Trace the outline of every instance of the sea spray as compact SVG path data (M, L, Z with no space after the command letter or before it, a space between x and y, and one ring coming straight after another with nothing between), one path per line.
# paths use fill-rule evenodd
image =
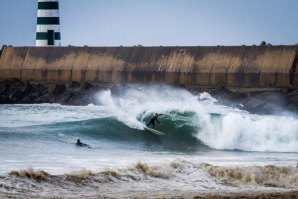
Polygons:
M235 149L249 151L265 151L288 152L298 152L298 120L295 118L284 116L262 116L243 113L228 112L222 116L222 120L215 122L217 123L206 122L201 131L197 133L197 137L210 147L218 149L229 149L233 150Z
M132 128L141 129L149 116L156 112L166 114L177 128L181 127L181 115L186 112L194 114L189 114L182 125L188 125L198 130L195 136L211 148L220 149L255 151L297 152L298 152L298 119L293 116L256 115L237 109L224 106L217 104L217 100L213 98L207 93L203 93L198 95L194 95L185 90L166 86L137 86L135 87L123 88L120 93L114 94L109 90L97 94L98 100L106 109L120 121ZM172 129L165 129L170 132Z

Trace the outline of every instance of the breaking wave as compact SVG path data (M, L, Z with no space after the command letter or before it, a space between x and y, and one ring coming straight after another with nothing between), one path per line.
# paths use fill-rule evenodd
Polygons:
M207 93L193 94L184 89L165 86L151 86L131 85L123 87L101 91L96 94L97 103L86 106L66 106L55 104L29 105L9 105L1 106L0 124L2 131L0 136L5 136L5 132L11 134L11 128L15 131L31 129L27 132L47 132L48 136L65 135L73 135L87 139L100 139L116 141L135 142L152 142L154 146L160 149L195 151L210 148L224 150L260 151L279 152L298 152L298 117L291 115L276 116L272 115L257 115L241 110L221 105ZM157 125L156 129L166 133L166 136L156 136L144 131L144 126L156 112L164 114L160 119L161 125ZM25 136L25 134L18 134L18 136Z
M106 169L99 172L95 172L85 169L75 172L59 175L52 175L41 170L35 170L31 168L26 170L12 171L5 176L0 176L0 186L3 193L8 193L12 188L15 194L20 193L34 193L38 194L38 190L43 190L43 195L54 197L58 195L73 197L80 195L91 197L95 195L100 191L101 195L118 196L119 198L119 193L130 194L150 193L152 191L158 193L164 193L168 191L168 187L182 191L210 191L215 192L227 189L232 192L239 192L240 188L243 191L273 190L288 189L298 190L298 170L292 166L276 166L272 165L264 166L236 167L229 167L215 166L204 163L195 163L178 159L163 165L152 165L141 162L123 168L113 169ZM135 193L134 189L138 189L139 193ZM125 195L125 197L130 197L130 195ZM117 187L117 192L114 188Z

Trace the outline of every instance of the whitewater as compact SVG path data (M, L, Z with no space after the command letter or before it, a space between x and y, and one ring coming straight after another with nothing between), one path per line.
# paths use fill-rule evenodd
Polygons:
M16 178L24 175L25 170L33 172L39 170L46 173L47 186L28 179L18 179L18 184L22 184L29 193L33 185L43 189L47 196L52 197L60 194L70 197L76 197L72 191L66 190L54 191L62 182L76 190L76 185L71 183L73 179L64 176L83 176L84 180L89 179L90 186L101 187L101 192L110 197L134 197L133 193L129 187L139 187L140 192L146 194L155 192L158 196L162 195L162 191L170 188L189 193L200 190L205 191L223 191L276 190L285 189L298 190L298 172L295 168L298 160L298 118L297 113L284 113L273 115L253 114L245 110L238 109L241 105L231 107L222 105L219 101L207 93L192 93L185 89L161 85L146 86L142 85L131 85L115 90L109 89L101 90L94 94L95 103L84 106L74 106L55 104L24 104L0 105L0 176L0 185L15 186ZM160 124L156 124L156 129L166 133L162 136L155 135L144 129L145 125L155 113L164 114L159 118ZM76 147L75 143L78 138L93 148ZM120 190L116 193L112 190L110 183L116 184ZM0 193L9 193L4 186L0 186ZM88 192L90 197L97 195L95 190ZM229 173L237 173L238 177ZM123 185L124 180L128 185Z

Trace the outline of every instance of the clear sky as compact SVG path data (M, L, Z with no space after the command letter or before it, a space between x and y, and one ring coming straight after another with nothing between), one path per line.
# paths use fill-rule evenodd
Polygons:
M183 45L190 46L223 45L247 45L258 44L264 40L274 45L285 44L298 44L298 0L60 0L61 45L116 46L128 46L140 44L146 46L174 46ZM35 46L35 36L37 9L37 0L1 0L0 13L0 45L29 46Z

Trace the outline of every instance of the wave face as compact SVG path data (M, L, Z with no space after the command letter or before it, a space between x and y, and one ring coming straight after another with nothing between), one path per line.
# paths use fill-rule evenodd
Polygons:
M24 140L24 138L54 140L69 143L78 138L86 140L91 144L102 143L116 143L123 147L145 150L162 150L190 152L199 151L207 151L211 149L271 152L298 152L298 118L294 115L256 115L237 109L221 105L207 93L193 94L184 89L165 86L151 86L131 85L110 90L100 91L94 96L97 100L96 105L91 104L87 106L66 106L55 104L29 105L0 105L0 138L9 141L12 136L17 140ZM159 118L160 124L156 124L156 129L167 134L163 136L157 136L144 130L144 126L156 112L165 114Z

